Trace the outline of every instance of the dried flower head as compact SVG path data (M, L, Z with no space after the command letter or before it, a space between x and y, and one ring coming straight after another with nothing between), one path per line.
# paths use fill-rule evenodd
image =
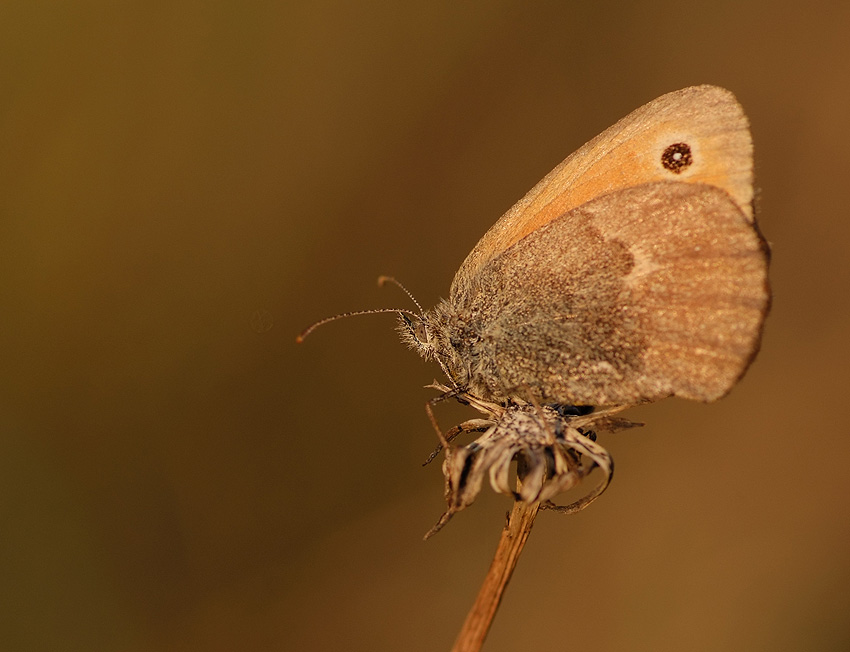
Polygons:
M598 497L608 485L613 473L613 461L609 453L595 441L595 430L611 430L640 425L612 417L620 408L590 412L568 406L546 405L542 406L523 402L511 402L506 405L487 402L465 394L462 398L489 418L469 420L452 429L442 440L445 453L443 468L447 509L434 527L426 535L426 539L439 531L455 513L472 504L479 493L486 476L495 491L528 503L540 503L541 507L568 513L580 511ZM554 505L552 498L579 485L596 467L604 473L601 483L579 500L564 506ZM468 445L457 446L451 443L459 434L477 432L483 433ZM448 388L436 383L431 386L447 393ZM514 461L516 465L516 477L514 481L511 471Z

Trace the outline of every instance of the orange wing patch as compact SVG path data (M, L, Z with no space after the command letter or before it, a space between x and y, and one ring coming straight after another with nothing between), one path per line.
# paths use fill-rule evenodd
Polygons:
M471 281L484 264L524 237L564 213L590 200L610 192L654 181L672 181L706 184L725 190L749 220L753 221L753 149L746 116L731 92L718 87L703 85L669 93L637 109L575 152L554 169L498 220L478 243L460 267L452 287Z

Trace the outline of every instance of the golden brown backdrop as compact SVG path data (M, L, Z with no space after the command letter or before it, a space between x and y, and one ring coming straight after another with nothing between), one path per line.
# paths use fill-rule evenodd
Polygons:
M773 245L775 300L759 360L729 398L709 406L671 400L629 413L649 426L603 438L618 463L613 487L594 507L575 517L541 514L485 649L489 652L524 650L843 650L850 647L850 447L847 422L849 305L850 5L840 1L582 2L319 2L5 2L0 9L0 361L0 639L8 650L448 650L489 562L509 501L487 494L427 544L420 540L444 507L439 466L419 467L435 440L422 408L437 370L398 345L389 314L331 324L297 347L293 336L311 320L348 309L410 306L400 291L375 287L378 274L394 274L429 306L445 293L458 263L494 220L564 156L629 111L662 93L697 83L722 84L735 92L753 121L762 228ZM439 414L447 425L468 413L448 405Z

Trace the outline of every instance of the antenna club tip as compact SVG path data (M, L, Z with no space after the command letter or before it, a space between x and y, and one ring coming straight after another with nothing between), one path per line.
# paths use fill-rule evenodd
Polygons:
M296 336L295 341L297 344L303 343L304 339L304 335L300 334Z
M387 282L391 280L391 277L385 276L386 275L382 275L377 278L377 283L379 287L383 287Z

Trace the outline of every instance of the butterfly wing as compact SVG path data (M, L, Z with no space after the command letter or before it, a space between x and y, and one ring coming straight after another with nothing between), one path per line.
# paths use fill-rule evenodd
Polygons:
M474 248L461 266L452 285L452 295L463 294L482 267L527 235L568 211L600 195L649 182L667 180L713 185L726 191L746 218L752 222L753 174L752 144L747 118L731 92L718 87L704 85L687 88L664 95L636 110L579 149L554 169L494 224Z
M767 246L739 204L726 191L712 185L671 182L652 182L603 195L550 221L490 260L477 274L465 299L453 306L481 338L470 368L468 385L472 394L498 402L514 396L577 405L631 404L672 395L706 401L725 395L743 373L758 349L762 325L769 304Z

